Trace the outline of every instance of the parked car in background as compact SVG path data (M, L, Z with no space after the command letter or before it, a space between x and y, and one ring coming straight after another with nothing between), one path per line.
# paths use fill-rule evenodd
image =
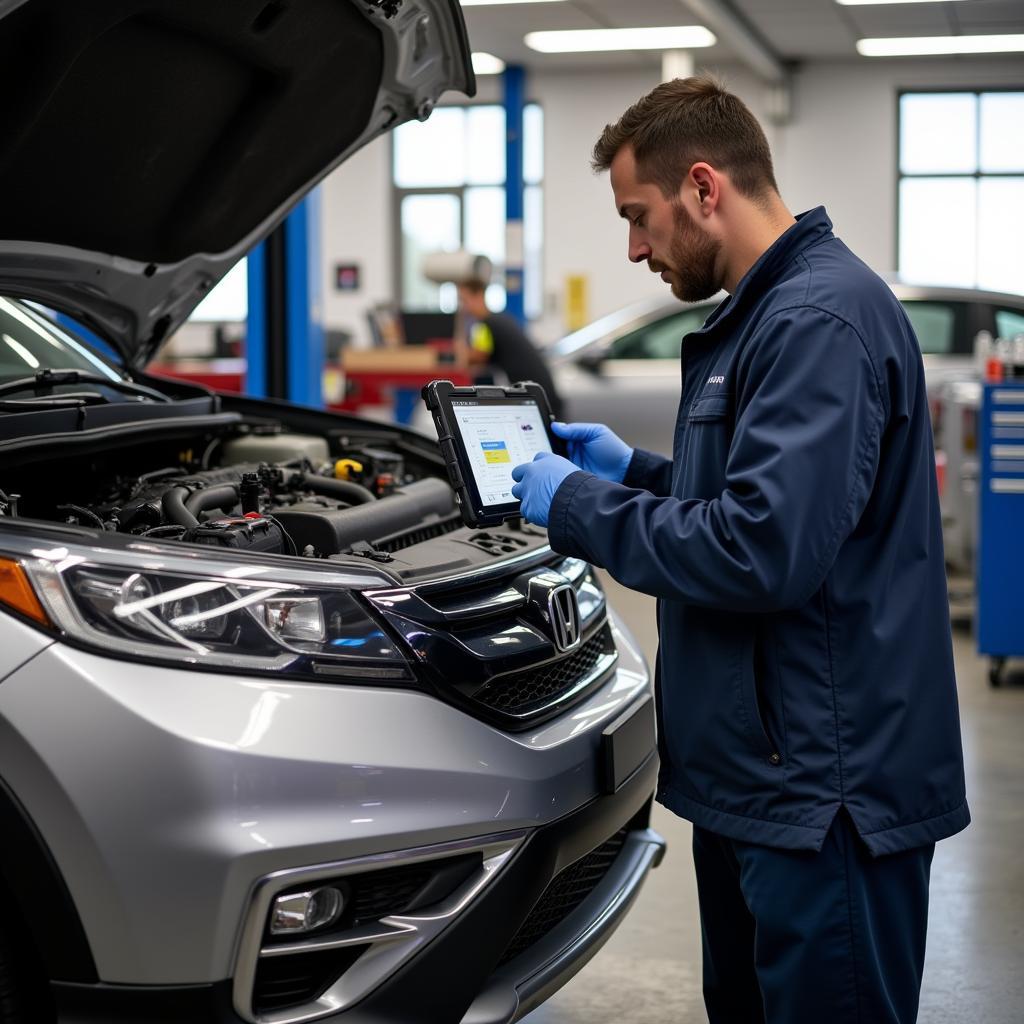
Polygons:
M721 298L685 306L669 297L644 300L618 310L561 339L550 350L556 382L568 405L568 415L572 420L604 422L632 445L669 455L680 390L679 352L682 336L700 327ZM973 360L974 337L983 329L998 337L1012 337L1024 331L1024 296L963 289L918 286L893 282L889 286L904 305L922 347L928 390L934 400L943 382L976 377ZM941 423L935 422L937 442L941 443Z

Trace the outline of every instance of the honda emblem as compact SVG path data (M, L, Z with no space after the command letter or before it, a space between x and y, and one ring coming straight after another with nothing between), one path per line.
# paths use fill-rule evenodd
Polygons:
M548 614L555 646L561 652L567 652L579 645L581 639L580 616L576 592L571 585L565 584L552 590L548 597Z

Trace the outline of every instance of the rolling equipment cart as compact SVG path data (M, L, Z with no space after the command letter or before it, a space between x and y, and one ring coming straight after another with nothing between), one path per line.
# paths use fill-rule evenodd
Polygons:
M977 573L977 643L979 652L991 658L989 680L993 686L1001 686L1006 659L1024 655L1024 381L984 385L981 405L979 458L981 473Z

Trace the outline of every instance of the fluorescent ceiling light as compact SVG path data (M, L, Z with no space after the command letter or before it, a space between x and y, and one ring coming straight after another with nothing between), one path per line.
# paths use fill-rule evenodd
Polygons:
M1005 34L1001 35L968 35L929 37L871 38L858 40L856 44L857 51L862 55L872 57L996 53L1024 51L1024 34Z
M546 53L589 52L644 49L665 50L687 49L714 45L717 40L711 32L700 26L676 26L670 27L582 30L541 31L528 33L525 37L525 44L532 49Z
M899 4L929 2L933 3L937 0L836 0L837 4L849 6L868 5ZM956 0L944 0L944 2L956 2ZM463 0L463 4L467 1Z
M472 52L472 64L473 70L476 75L489 75L500 74L505 71L506 66L505 62L499 58L487 52Z
M474 6L482 6L505 5L529 3L538 3L561 2L563 0L461 0L461 7Z

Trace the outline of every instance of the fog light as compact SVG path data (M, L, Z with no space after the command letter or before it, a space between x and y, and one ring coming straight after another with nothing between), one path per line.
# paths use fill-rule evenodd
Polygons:
M314 890L278 896L273 903L270 921L270 933L275 935L288 934L303 934L332 923L338 919L344 907L344 900L342 894L337 888L324 887Z

